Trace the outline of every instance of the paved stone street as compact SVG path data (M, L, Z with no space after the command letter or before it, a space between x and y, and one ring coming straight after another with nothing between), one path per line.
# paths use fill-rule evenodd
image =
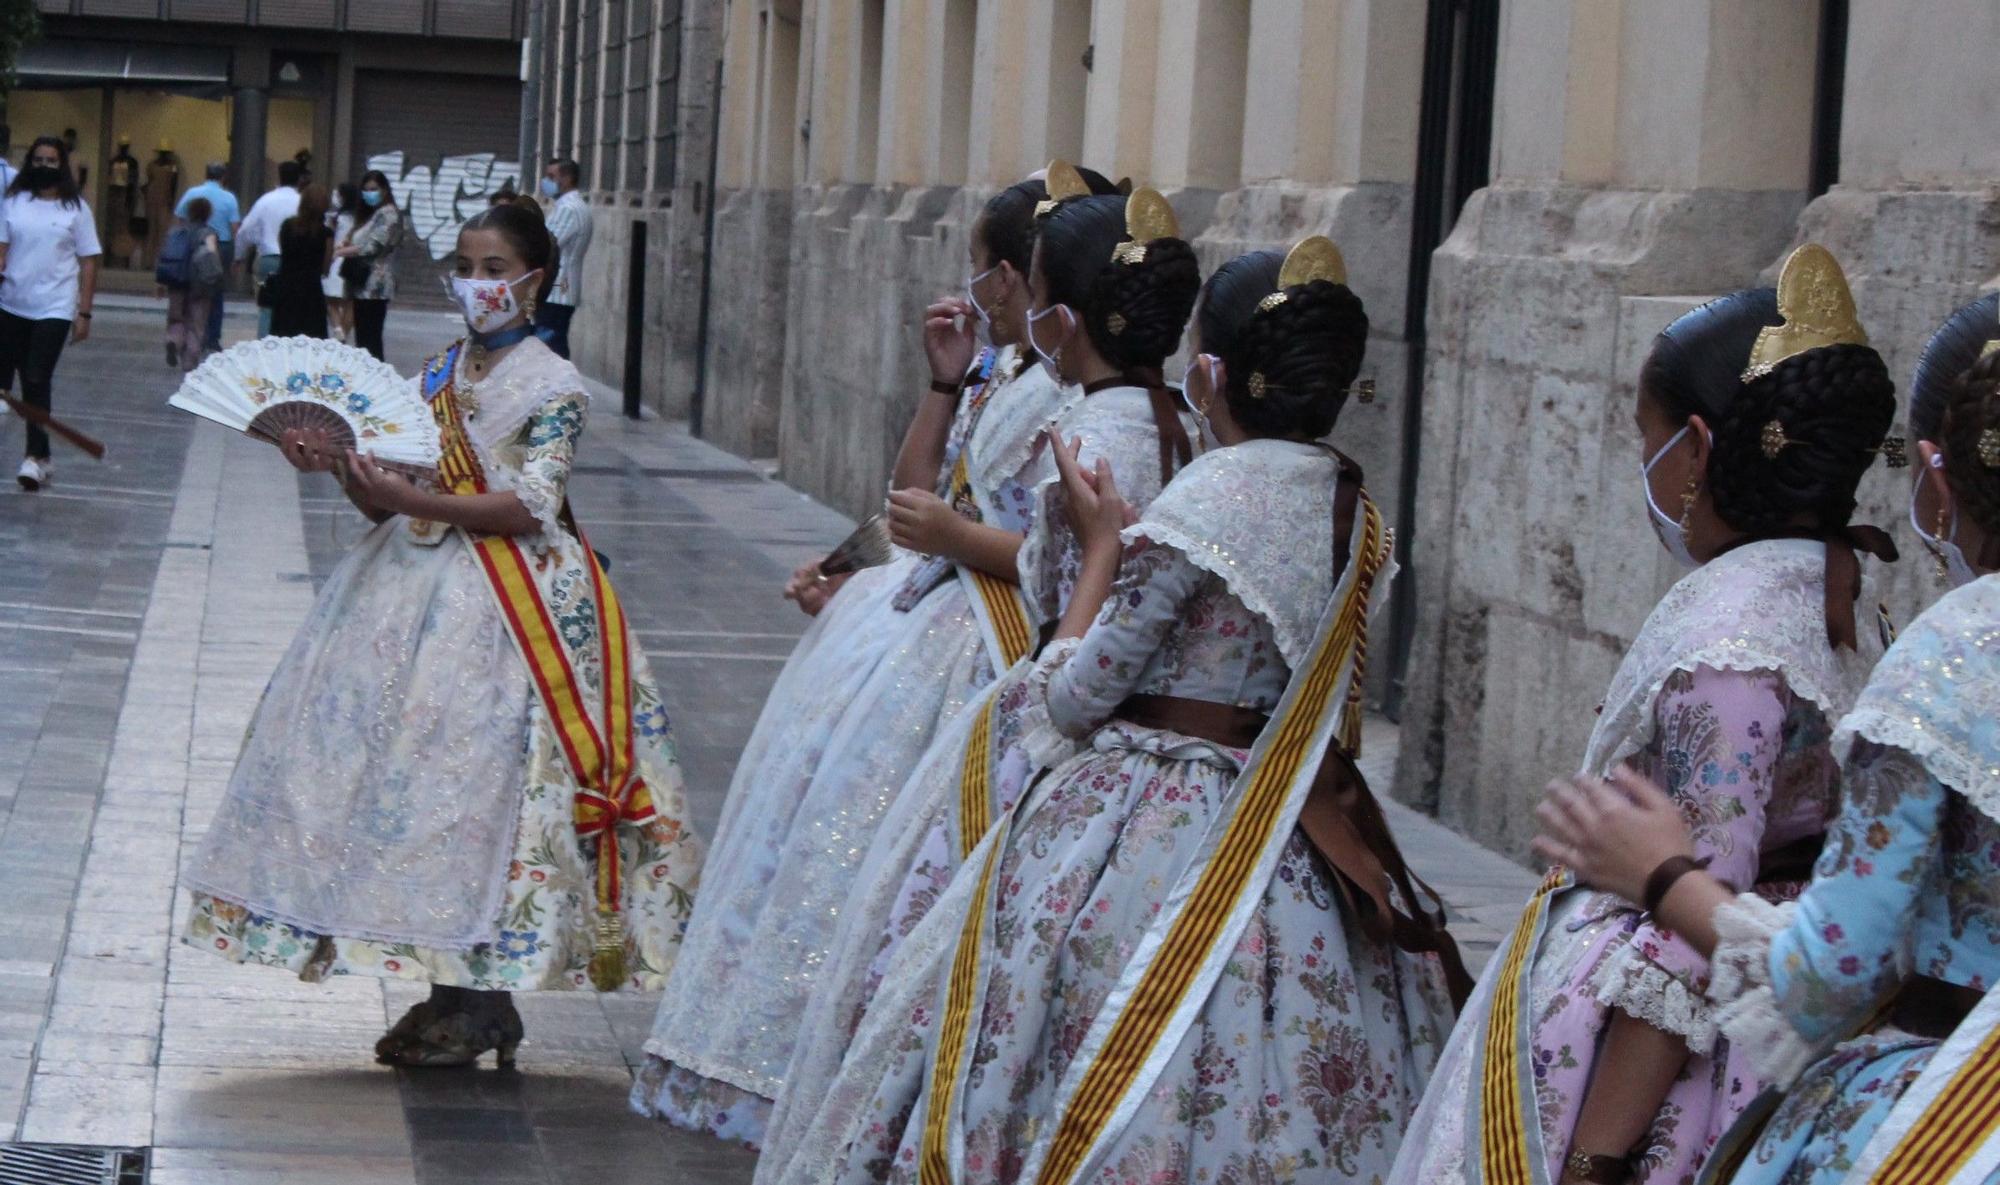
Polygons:
M0 901L0 1140L148 1148L159 1185L233 1185L256 1182L744 1182L749 1154L630 1116L623 1100L654 1010L652 998L551 994L521 999L529 1031L517 1071L394 1072L372 1063L372 1042L422 991L355 977L311 986L273 969L234 966L174 941L186 909L178 874L221 794L256 697L333 562L364 528L329 478L297 476L273 450L164 407L176 380L161 356L159 307L135 297L100 300L96 339L68 352L57 375L57 412L110 444L102 465L58 444L56 484L39 496L0 491ZM711 832L737 749L804 620L777 593L796 562L845 533L847 521L668 423L622 420L603 391L570 489L578 516L606 554L674 716L698 825ZM1389 808L1410 859L1450 900L1461 939L1480 961L1533 885L1530 874L1393 805ZM407 374L456 328L445 316L396 310L390 316L391 361ZM1396 730L1375 721L1366 764L1385 787ZM20 425L0 420L0 457L19 449ZM253 325L240 305L231 340Z

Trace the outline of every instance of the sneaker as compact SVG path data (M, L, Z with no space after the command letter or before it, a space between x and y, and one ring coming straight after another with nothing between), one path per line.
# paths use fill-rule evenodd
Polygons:
M24 459L17 473L17 480L22 489L31 492L38 491L52 479L52 467L49 461L29 457Z

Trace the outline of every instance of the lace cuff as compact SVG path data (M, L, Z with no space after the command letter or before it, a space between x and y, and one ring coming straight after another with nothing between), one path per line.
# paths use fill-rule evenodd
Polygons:
M1621 1010L1655 1028L1682 1038L1692 1053L1702 1057L1711 1054L1718 1031L1717 1018L1706 997L1691 988L1684 978L1648 958L1629 942L1612 953L1593 973L1588 983L1598 1003Z
M1749 1057L1753 1066L1773 1087L1788 1088L1820 1052L1796 1030L1779 1004L1771 981L1770 962L1774 937L1788 928L1797 905L1791 902L1775 905L1753 894L1743 894L1718 906L1712 919L1719 940L1712 959L1711 995L1720 1032Z
M1050 643L1025 675L1020 722L1022 751L1029 761L1031 774L1058 765L1077 750L1077 740L1063 732L1054 721L1048 707L1049 684L1055 673L1062 669L1079 648L1082 639L1064 638Z

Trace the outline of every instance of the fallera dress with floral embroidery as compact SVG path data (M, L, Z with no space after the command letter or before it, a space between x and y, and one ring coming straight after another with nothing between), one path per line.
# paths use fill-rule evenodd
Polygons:
M795 1043L812 1037L801 1022L857 868L893 795L932 740L996 675L964 582L948 562L904 552L892 564L855 574L824 608L785 664L734 773L708 876L687 937L686 956L667 986L630 1101L636 1111L726 1139L759 1145ZM991 356L993 384L964 397L949 435L937 492L946 497L960 457L987 525L1020 532L1029 528L1037 434L1081 392L1058 384L1009 345Z
M489 582L463 532L396 516L374 527L336 566L264 692L224 799L190 871L194 906L183 940L232 960L282 967L309 977L351 972L485 990L587 990L596 916L594 854L578 841L572 813L577 783ZM551 608L558 630L588 650L597 626L581 544L560 520L572 461L589 403L575 369L532 338L515 347L477 384L460 383L468 433L490 489L514 491L540 526L517 541L563 596ZM620 826L627 988L656 990L676 957L700 866L701 846L685 824L685 799L667 715L640 648L629 639L637 764L658 811L644 826ZM594 668L581 672L585 693L599 693Z
M1881 643L1865 626L1861 653L1833 653L1824 629L1822 544L1782 539L1746 545L1685 576L1644 625L1614 683L1584 766L1592 773L1624 761L1665 788L1680 805L1698 853L1717 877L1776 900L1798 893L1811 863L1802 857L1777 877L1772 855L1810 849L1838 801L1838 766L1831 750L1832 723L1851 703ZM1707 999L1709 964L1687 942L1612 895L1574 887L1554 897L1539 945L1529 960L1523 1002L1530 1028L1531 1067L1546 1182L1558 1180L1614 1007L1681 1040L1687 1060L1634 1155L1633 1182L1676 1185L1691 1181L1710 1150L1764 1086L1753 1065L1718 1034L1716 1011ZM1505 962L1505 948L1493 958L1461 1017L1390 1180L1400 1185L1472 1184L1481 1134L1477 1052L1489 1029L1494 983Z
M962 866L945 817L958 796L963 760L977 712L965 710L938 731L893 796L839 910L838 925L815 980L771 1118L757 1179L763 1183L817 1180L825 1134L841 1126L886 1059L899 1055L888 1047L922 1039L921 1031L884 1036L850 1058L850 1045L906 937L921 923ZM1070 403L1054 429L1065 439L1079 441L1084 466L1105 458L1117 472L1120 493L1136 509L1143 509L1161 489L1158 422L1145 389L1114 386ZM1021 478L1032 501L1027 535L1019 556L1020 585L1030 618L1040 625L1058 620L1077 578L1082 560L1050 458L1038 453ZM979 692L979 700L999 696L990 743L994 810L1011 807L1032 774L1020 745L1031 660L1023 660ZM914 979L896 985L900 996L887 1009L899 1017L909 1010L901 991L917 990Z
M1061 1083L1137 946L1197 857L1205 832L1233 803L1247 751L1114 718L1117 707L1133 694L1166 695L1272 712L1293 677L1271 619L1251 609L1224 578L1179 547L1147 538L1144 512L1115 587L1085 638L1053 644L1033 668L1024 741L1032 764L1061 757L1031 791L998 857L984 1006L974 1017L969 1070L955 1104L963 1118L965 1179L1015 1185L1053 1122ZM1377 1179L1389 1168L1449 1025L1452 1007L1437 960L1376 944L1351 925L1326 866L1295 829L1216 985L1129 1118L1081 1178L1097 1185L1257 1185ZM936 993L906 1018L908 1038L849 1128L849 1142L819 1179L848 1184L918 1181L919 1149L936 1088L924 1073L934 1054ZM1311 445L1261 440L1203 456L1183 476L1225 464L1240 450L1300 455L1331 483L1332 461ZM1210 527L1240 556L1270 541L1265 516L1245 509ZM1331 497L1316 510L1285 504L1274 510L1330 537ZM1326 597L1300 588L1308 631ZM962 903L949 895L922 925L935 928ZM1049 746L1049 729L1081 745L1071 756ZM878 1007L867 1027L895 1029ZM1329 537L1316 564L1331 571Z
M1730 1180L1745 1185L1835 1185L1848 1179L1864 1149L1939 1048L1937 1039L1870 1022L1911 974L1982 992L2000 981L2000 661L2000 576L1991 575L1953 592L1907 627L1835 737L1846 753L1843 809L1832 824L1813 881L1797 902L1778 905L1740 898L1718 910L1715 990L1725 1033L1749 1051L1785 1096Z

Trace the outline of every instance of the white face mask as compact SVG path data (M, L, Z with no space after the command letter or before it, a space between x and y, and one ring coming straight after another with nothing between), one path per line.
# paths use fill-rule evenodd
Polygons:
M1181 386L1182 400L1196 420L1204 451L1218 447L1219 443L1213 431L1211 421L1203 406L1195 404L1192 390L1194 377L1199 369L1207 381L1211 401L1218 396L1217 369L1220 361L1207 354L1197 354L1190 358L1185 369Z
M469 327L476 333L490 333L505 326L519 315L521 310L514 294L515 286L530 281L541 274L538 269L514 281L453 276L448 279L449 290L459 305Z
M1031 312L1027 323L1029 344L1049 377L1058 384L1063 383L1059 362L1062 346L1057 346L1053 354L1043 349L1038 339L1036 327L1045 318L1059 313L1063 307L1058 305L1038 312Z
M990 325L991 321L989 313L976 294L976 284L998 271L1000 266L996 265L985 271L971 276L967 282L967 298L982 325Z
M1918 521L1916 496L1913 489L1909 514L1912 528L1927 549L1944 562L1948 584L1955 588L1971 583L1979 577L1954 539L1957 526L1957 511L1954 505L1946 535L1942 538L1930 534ZM1941 470L1944 465L1943 455L1933 454L1930 464L1931 468Z
M1663 512L1655 500L1650 481L1650 474L1657 465L1691 430L1692 424L1685 426L1664 444L1642 467L1641 476L1651 523L1661 544L1679 564L1688 569L1699 567L1699 563L1688 549L1685 530L1682 523Z

